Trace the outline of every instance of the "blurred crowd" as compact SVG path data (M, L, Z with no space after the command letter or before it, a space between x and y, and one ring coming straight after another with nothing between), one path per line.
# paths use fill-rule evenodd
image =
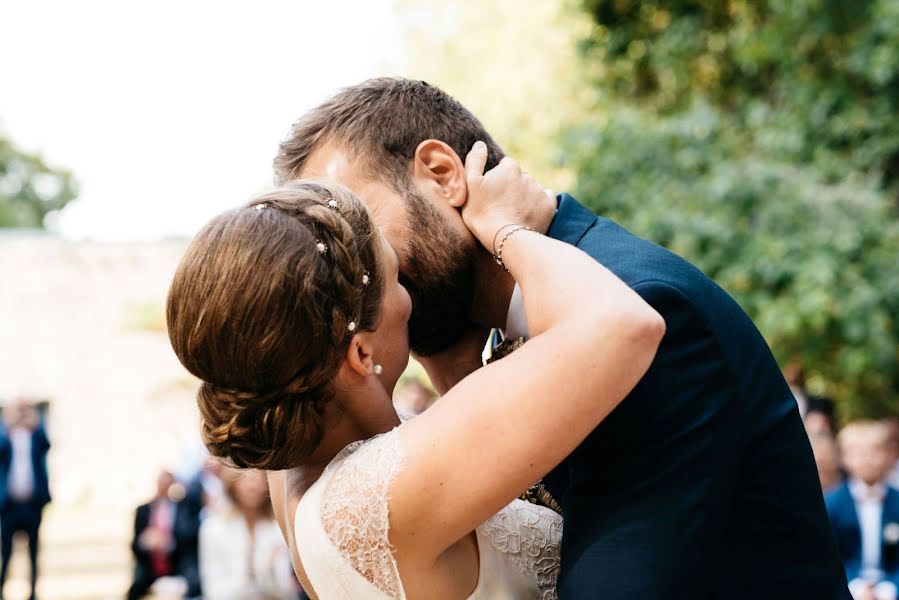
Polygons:
M135 511L133 543L134 572L127 598L204 598L208 600L302 600L305 596L293 572L289 552L273 514L266 479L262 472L235 470L205 456L178 476L166 470L158 474L155 495ZM834 401L807 392L800 371L785 371L795 395L814 455L827 508L854 600L899 600L899 416L876 420L851 420L839 426ZM46 461L50 442L39 408L20 398L4 406L0 434L0 539L2 543L2 568L0 572L0 599L16 534L27 540L31 571L32 600L38 575L39 532L44 508L51 501ZM432 390L414 378L398 387L393 401L401 415L408 417L424 412L437 398Z
M827 510L843 562L852 595L855 600L896 600L899 592L899 417L890 417L878 420L850 420L838 428L835 405L831 399L806 393L801 371L787 371L786 375L799 405L815 458Z
M154 596L196 598L211 600L292 600L305 597L292 569L289 552L273 515L265 476L260 472L230 470L220 462L206 458L195 472L182 475L180 479L167 470L159 474L154 498L136 510L132 547L135 563L133 582L127 596L129 600L144 598L152 591ZM425 411L437 397L432 390L415 379L410 379L397 388L394 401L400 414L411 416Z
M132 549L135 564L133 582L128 592L128 600L144 598L152 591L154 597L201 598L209 600L296 600L305 597L293 572L288 550L272 512L265 474L255 471L234 471L213 460L207 460L199 471L185 481L178 481L170 471L159 473L155 497L136 509Z

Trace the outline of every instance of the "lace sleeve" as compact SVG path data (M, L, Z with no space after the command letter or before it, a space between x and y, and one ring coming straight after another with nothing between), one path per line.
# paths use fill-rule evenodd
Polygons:
M335 458L328 470L332 471L323 497L321 518L323 527L330 541L360 574L391 599L406 600L396 562L388 538L388 494L390 486L402 466L403 459L398 437L398 429L370 440L353 444Z
M496 550L505 555L516 570L527 578L532 588L538 591L540 600L558 600L556 587L561 561L560 553L563 528L562 516L551 509L520 500L515 500L482 525L479 530Z

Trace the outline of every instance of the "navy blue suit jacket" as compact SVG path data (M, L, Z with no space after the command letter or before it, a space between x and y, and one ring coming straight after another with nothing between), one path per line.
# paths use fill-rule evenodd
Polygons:
M43 426L39 426L32 434L32 465L34 477L34 501L38 506L43 506L50 502L50 497L47 466L47 456L50 446L49 439ZM8 503L8 479L12 461L12 446L5 427L0 427L0 510Z
M667 331L652 366L636 388L544 482L562 505L565 519L559 592L562 600L748 599L849 599L845 576L828 519L811 449L794 399L766 343L749 318L728 295L691 264L663 248L636 237L607 219L599 218L566 193L561 195L557 214L548 235L582 249L628 284L664 317Z
M858 577L861 569L862 549L860 522L848 484L844 484L826 496L826 506L846 572L847 579L851 580ZM883 506L881 532L881 568L886 579L899 586L899 539L884 540L883 531L890 523L899 529L899 490L888 487Z

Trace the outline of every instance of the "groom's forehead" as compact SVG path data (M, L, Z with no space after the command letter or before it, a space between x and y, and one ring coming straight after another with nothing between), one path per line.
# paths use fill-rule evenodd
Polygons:
M366 176L364 170L352 154L331 143L326 143L311 153L300 174L302 178L325 178L333 180L347 187L365 203L379 226L394 244L402 236L405 225L405 209L404 204L396 192L382 182Z
M366 171L358 158L351 153L329 142L312 152L306 162L300 174L301 178L319 178L330 179L348 188L373 209L373 204L380 204L389 188L370 176L366 175Z
M331 143L327 143L312 152L306 161L300 174L301 178L319 178L330 179L348 188L362 200L373 212L394 204L400 199L398 195L392 188L376 178L371 176L366 168L355 155Z
M352 189L352 183L357 183L355 174L358 170L354 166L349 153L340 147L332 143L326 143L313 151L305 162L300 175L304 178L325 178L334 180Z

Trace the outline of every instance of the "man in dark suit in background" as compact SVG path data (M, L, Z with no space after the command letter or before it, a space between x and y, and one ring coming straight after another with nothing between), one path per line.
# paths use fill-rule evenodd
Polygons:
M846 599L849 595L825 508L812 453L796 402L762 336L739 306L704 274L683 259L592 213L569 195L547 195L539 205L523 207L519 223L577 247L615 273L664 316L667 331L652 367L633 391L562 464L545 478L545 487L561 504L564 522L559 590L561 600L776 599ZM439 391L444 391L479 366L486 333L473 344L464 333L474 327L504 329L509 337L527 338L527 322L515 283L494 258L501 239L485 251L466 227L458 210L466 203L469 180L464 163L469 152L490 170L504 155L474 115L442 91L421 81L380 77L345 89L298 119L274 162L280 182L303 177L326 177L345 184L363 200L400 259L400 279L413 299L409 339ZM584 331L585 336L603 336L602 331Z
M844 426L839 435L839 443L849 480L828 495L826 499L827 510L835 533L849 582L849 586L855 600L896 600L899 583L899 491L887 485L885 479L893 465L894 457L890 439L891 433L888 423L874 421L857 421Z
M137 600L145 596L154 582L163 577L178 576L183 577L187 585L187 598L200 596L200 584L198 558L198 541L200 522L200 509L193 502L184 499L184 490L169 471L160 473L157 482L157 493L152 501L137 508L135 517L134 536L131 547L135 560L134 582L128 592L128 600Z
M2 565L0 569L0 596L5 585L15 534L21 532L27 535L31 568L31 600L35 598L38 572L39 534L43 509L50 500L47 466L47 455L50 444L36 408L20 398L4 409L4 427L0 437L0 543L2 547Z

